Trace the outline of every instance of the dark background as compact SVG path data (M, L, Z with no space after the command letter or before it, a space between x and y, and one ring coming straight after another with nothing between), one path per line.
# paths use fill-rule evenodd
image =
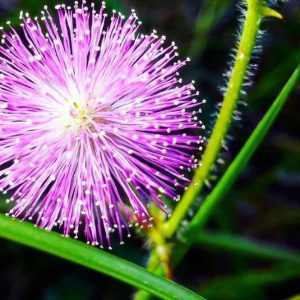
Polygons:
M230 232L295 249L300 250L300 91L299 86L290 98L273 128L231 192L217 209L208 227L219 232ZM238 1L224 0L113 0L107 2L107 6L116 8L127 14L134 7L143 23L142 28L146 33L155 28L159 33L167 36L169 41L175 41L179 47L181 56L191 55L192 61L184 70L183 76L186 81L194 79L202 97L208 100L203 110L202 118L209 129L211 126L216 106L222 99L220 88L225 86L225 79L222 75L228 67L229 57L232 48L235 44L240 12L237 6ZM51 256L4 240L0 240L0 299L16 300L23 299L63 300L90 299L129 299L133 293L133 288L114 280ZM202 247L192 249L175 273L175 280L197 291L210 299L287 299L300 293L300 271L293 271L289 266L273 263L254 257L225 253L220 250ZM253 83L243 100L247 105L241 105L238 109L242 114L242 121L235 121L227 141L230 149L222 154L227 164L231 161L274 99L298 63L300 56L300 0L288 1L277 1L277 8L284 16L284 20L269 19L263 23L264 34L259 43L263 48L263 52L253 61L259 66L252 79ZM1 24L10 19L16 24L19 10L29 11L33 15L37 15L44 4L55 5L56 1L42 1L0 0ZM136 235L121 248L116 246L113 253L124 257L142 265L146 262L147 252L144 242ZM226 166L219 166L215 175L219 176ZM7 209L3 199L0 205L1 212Z

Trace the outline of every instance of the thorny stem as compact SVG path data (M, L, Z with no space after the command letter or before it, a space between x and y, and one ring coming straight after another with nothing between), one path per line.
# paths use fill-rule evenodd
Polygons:
M218 117L202 158L202 164L196 171L192 183L186 191L183 196L172 215L169 221L164 224L162 231L158 230L158 234L160 234L162 238L166 240L174 235L191 206L201 191L218 157L232 119L242 89L243 83L246 77L249 63L254 49L262 18L266 16L276 17L282 19L281 15L275 11L265 6L265 1L259 0L244 0L247 7L242 33L237 49L233 67ZM156 248L153 248L150 254L150 259L146 268L159 275L163 274L160 264L159 258L156 253ZM133 299L138 300L145 300L151 297L148 293L138 291ZM153 270L153 266L157 266L157 268Z

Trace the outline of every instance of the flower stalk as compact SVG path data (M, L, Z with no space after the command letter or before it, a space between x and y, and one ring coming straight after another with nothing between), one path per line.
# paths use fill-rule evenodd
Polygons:
M237 105L240 96L244 81L247 76L247 72L252 53L255 47L256 40L259 32L259 28L266 9L260 0L248 0L243 29L236 53L233 67L224 97L218 118L215 125L202 158L202 164L196 171L192 183L186 191L173 213L169 221L165 224L164 229L165 234L168 238L172 237L189 210L205 184L218 157L233 117L234 111Z
M210 174L211 170L217 159L232 120L235 109L239 100L244 81L247 76L247 72L251 57L254 50L261 22L263 18L268 16L275 17L282 19L282 15L265 6L263 1L257 0L247 0L245 3L247 7L245 14L245 19L240 40L237 49L233 66L218 118L202 158L202 165L196 171L192 183L186 191L183 196L172 215L169 221L164 224L162 235L167 239L172 238L197 196L201 191ZM153 271L153 265L160 266L159 258L156 256L154 250L150 254L149 264L146 269ZM139 291L136 295L134 299L143 300L149 299L149 294L144 292ZM161 268L157 267L154 271L155 274L163 274Z

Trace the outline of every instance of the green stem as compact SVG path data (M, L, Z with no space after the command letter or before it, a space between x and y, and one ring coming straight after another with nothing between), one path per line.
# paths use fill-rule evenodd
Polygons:
M223 199L234 183L263 140L272 125L279 114L289 95L299 81L300 75L300 64L299 64L283 88L274 102L247 141L239 153L220 180L209 196L205 199L204 203L189 225L182 235L181 240L187 244L179 243L175 244L173 254L173 267L175 268L185 255L191 245L197 238L209 217L214 210L217 204ZM155 274L162 275L161 269L155 269ZM287 259L287 255L285 255L285 260Z
M182 221L186 215L191 206L202 189L218 157L230 124L232 120L233 114L240 96L241 90L245 79L250 59L254 48L260 25L262 16L262 7L261 0L247 0L247 11L242 34L236 54L234 65L232 71L219 115L208 143L202 158L202 165L197 169L193 179L193 182L184 194L181 200L174 211L171 218L165 225L165 235L169 237L173 236Z
M223 199L226 194L230 189L254 153L265 137L282 108L290 93L297 83L300 76L300 63L294 72L280 93L268 111L259 123L239 153L213 190L207 197L190 223L186 232L186 238L192 238L197 231L201 230L219 202Z
M232 119L233 113L238 101L251 56L255 45L256 39L259 29L261 18L261 1L257 0L252 0L247 2L247 10L241 39L237 51L235 61L219 115L211 136L202 158L202 165L196 171L192 183L184 194L181 200L174 211L169 221L164 224L164 236L168 238L173 236L195 199L202 189L218 156L228 129ZM147 265L147 269L153 271L153 265L160 265L159 259L155 254L155 249L152 249L149 260ZM148 294L142 291L138 291L134 300L145 300L150 298ZM179 247L179 254L174 257L175 261L179 261L183 256L187 248L186 246ZM161 268L157 268L153 273L162 275Z
M32 224L15 220L0 214L0 237L17 242L54 255L96 271L103 273L133 286L137 288L142 289L162 299L191 299L189 300L204 299L202 297L183 287L173 282L157 276L148 272L144 269L132 263L99 249L91 247L73 239L62 238L58 233L45 231L39 228L35 228Z
M206 198L203 204L186 229L183 234L182 239L191 244L201 231L209 218L221 200L225 198L226 194L231 188L261 143L279 114L289 95L299 80L300 76L300 64L299 64L282 90L263 118L253 132L241 150L210 194ZM184 256L190 246L188 245L179 244L174 246L173 261L173 265L176 266Z
M247 7L246 17L242 35L237 51L234 65L225 95L221 110L212 134L203 156L202 161L202 167L198 168L193 179L194 184L190 185L183 197L181 201L176 208L169 222L165 223L163 234L165 238L172 237L195 199L203 187L217 158L232 118L233 113L240 95L244 79L246 75L248 66L255 44L262 16L269 16L263 8L263 1L255 0L247 0ZM188 247L181 244L174 245L173 265L176 266L187 251ZM150 259L147 268L153 270L154 265L160 266L158 258L154 256L155 250L154 248L150 255ZM136 295L135 300L145 300L150 298L150 295L140 290ZM162 269L158 267L153 273L163 275Z

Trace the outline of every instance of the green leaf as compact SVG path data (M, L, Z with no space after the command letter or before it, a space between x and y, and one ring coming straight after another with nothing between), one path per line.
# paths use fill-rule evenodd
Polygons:
M205 299L200 296L176 283L150 273L143 268L125 260L104 251L82 243L73 239L64 238L55 232L48 232L36 227L29 223L11 219L10 217L0 214L0 237L17 242L54 255L110 276L133 286L137 288L145 290L157 296L161 299L184 299L188 300Z
M216 207L222 199L225 199L225 195L231 188L243 170L246 166L256 150L263 140L283 107L289 95L298 82L300 75L300 63L276 99L263 118L259 123L239 153L215 187L211 193L207 197L187 228L185 236L188 239L192 242L192 237L197 236L197 232L204 226Z
M277 246L259 242L257 241L226 233L214 233L202 232L195 238L195 243L201 245L201 247L207 247L211 249L218 250L223 250L240 254L254 256L255 258L260 257L282 262L286 262L295 265L300 266L300 254L289 249L282 248Z
M240 300L266 299L266 288L273 286L277 286L282 283L297 277L299 276L299 270L295 268L291 269L286 267L281 266L273 269L265 270L260 269L256 270L245 270L241 273L223 277L217 277L210 281L203 284L198 290L209 299L217 300L221 299Z

